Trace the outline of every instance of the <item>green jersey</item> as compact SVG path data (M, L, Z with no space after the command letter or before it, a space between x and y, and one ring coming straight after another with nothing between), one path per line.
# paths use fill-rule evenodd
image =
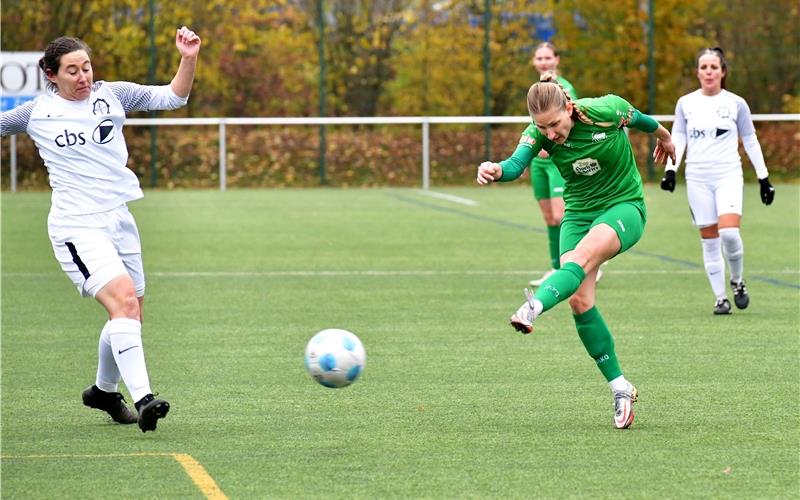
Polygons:
M567 80L561 76L557 76L556 79L558 82L565 90L572 100L577 100L577 94L572 84Z
M615 95L608 95L598 98L586 98L575 101L577 107L593 124L587 124L575 118L574 126L563 144L558 144L545 137L532 122L523 133L516 151L512 157L500 163L503 169L501 181L509 181L518 178L541 149L546 150L565 181L564 199L566 211L586 212L606 209L620 202L638 202L644 211L642 180L638 171L630 142L623 127L632 126L646 127L645 131L652 132L652 119L644 120L642 115L627 101Z

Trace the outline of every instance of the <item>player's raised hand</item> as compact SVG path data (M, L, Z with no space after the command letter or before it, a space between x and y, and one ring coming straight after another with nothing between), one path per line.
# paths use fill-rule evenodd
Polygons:
M197 57L201 44L201 40L198 35L185 26L184 26L176 31L176 46L181 56L188 58Z
M477 179L478 184L487 184L499 179L502 175L502 168L500 164L487 161L479 165L477 173Z

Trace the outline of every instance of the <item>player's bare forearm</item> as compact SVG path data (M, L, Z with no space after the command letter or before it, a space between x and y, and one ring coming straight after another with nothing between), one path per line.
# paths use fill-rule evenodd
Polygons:
M171 83L171 87L174 93L180 97L187 97L191 90L198 56L201 44L201 39L192 31L184 26L176 31L176 47L181 56L179 67Z

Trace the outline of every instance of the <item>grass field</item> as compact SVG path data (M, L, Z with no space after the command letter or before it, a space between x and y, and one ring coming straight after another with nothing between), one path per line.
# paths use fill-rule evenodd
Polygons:
M506 320L523 299L522 287L547 267L546 234L528 185L513 185L440 190L478 202L474 207L408 189L152 192L131 205L142 234L148 283L144 335L151 384L173 407L156 432L143 434L134 426L113 425L98 411L82 407L79 394L95 377L97 336L105 320L100 305L79 296L55 262L46 232L49 193L3 194L2 201L2 498L562 498L758 498L797 497L800 483L800 185L779 185L774 206L760 205L756 185L746 187L743 233L751 307L727 317L712 317L713 298L702 267L699 237L690 222L684 191L669 194L648 186L649 223L637 247L608 264L598 290L598 305L614 334L623 370L641 391L635 422L630 431L613 430L611 391L578 340L566 302L545 314L529 337L513 333ZM304 371L302 355L307 339L325 327L347 328L360 336L368 352L367 369L356 385L335 391L315 384Z

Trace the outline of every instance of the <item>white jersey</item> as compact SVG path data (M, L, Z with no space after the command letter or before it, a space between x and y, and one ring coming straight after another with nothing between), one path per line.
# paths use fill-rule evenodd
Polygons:
M78 215L104 212L143 196L137 176L127 167L128 152L122 131L127 112L163 109L175 109L184 105L188 99L177 96L169 85L157 86L145 86L127 82L109 82L99 81L94 83L89 98L82 101L69 101L52 92L0 115L0 131L4 135L27 132L36 145L47 169L52 190L51 213L58 214Z
M685 174L687 181L711 181L731 176L742 176L741 158L738 152L739 138L754 135L755 131L749 107L743 98L725 90L713 96L704 95L700 89L683 96L677 101L672 132L676 140L685 138L687 148Z

